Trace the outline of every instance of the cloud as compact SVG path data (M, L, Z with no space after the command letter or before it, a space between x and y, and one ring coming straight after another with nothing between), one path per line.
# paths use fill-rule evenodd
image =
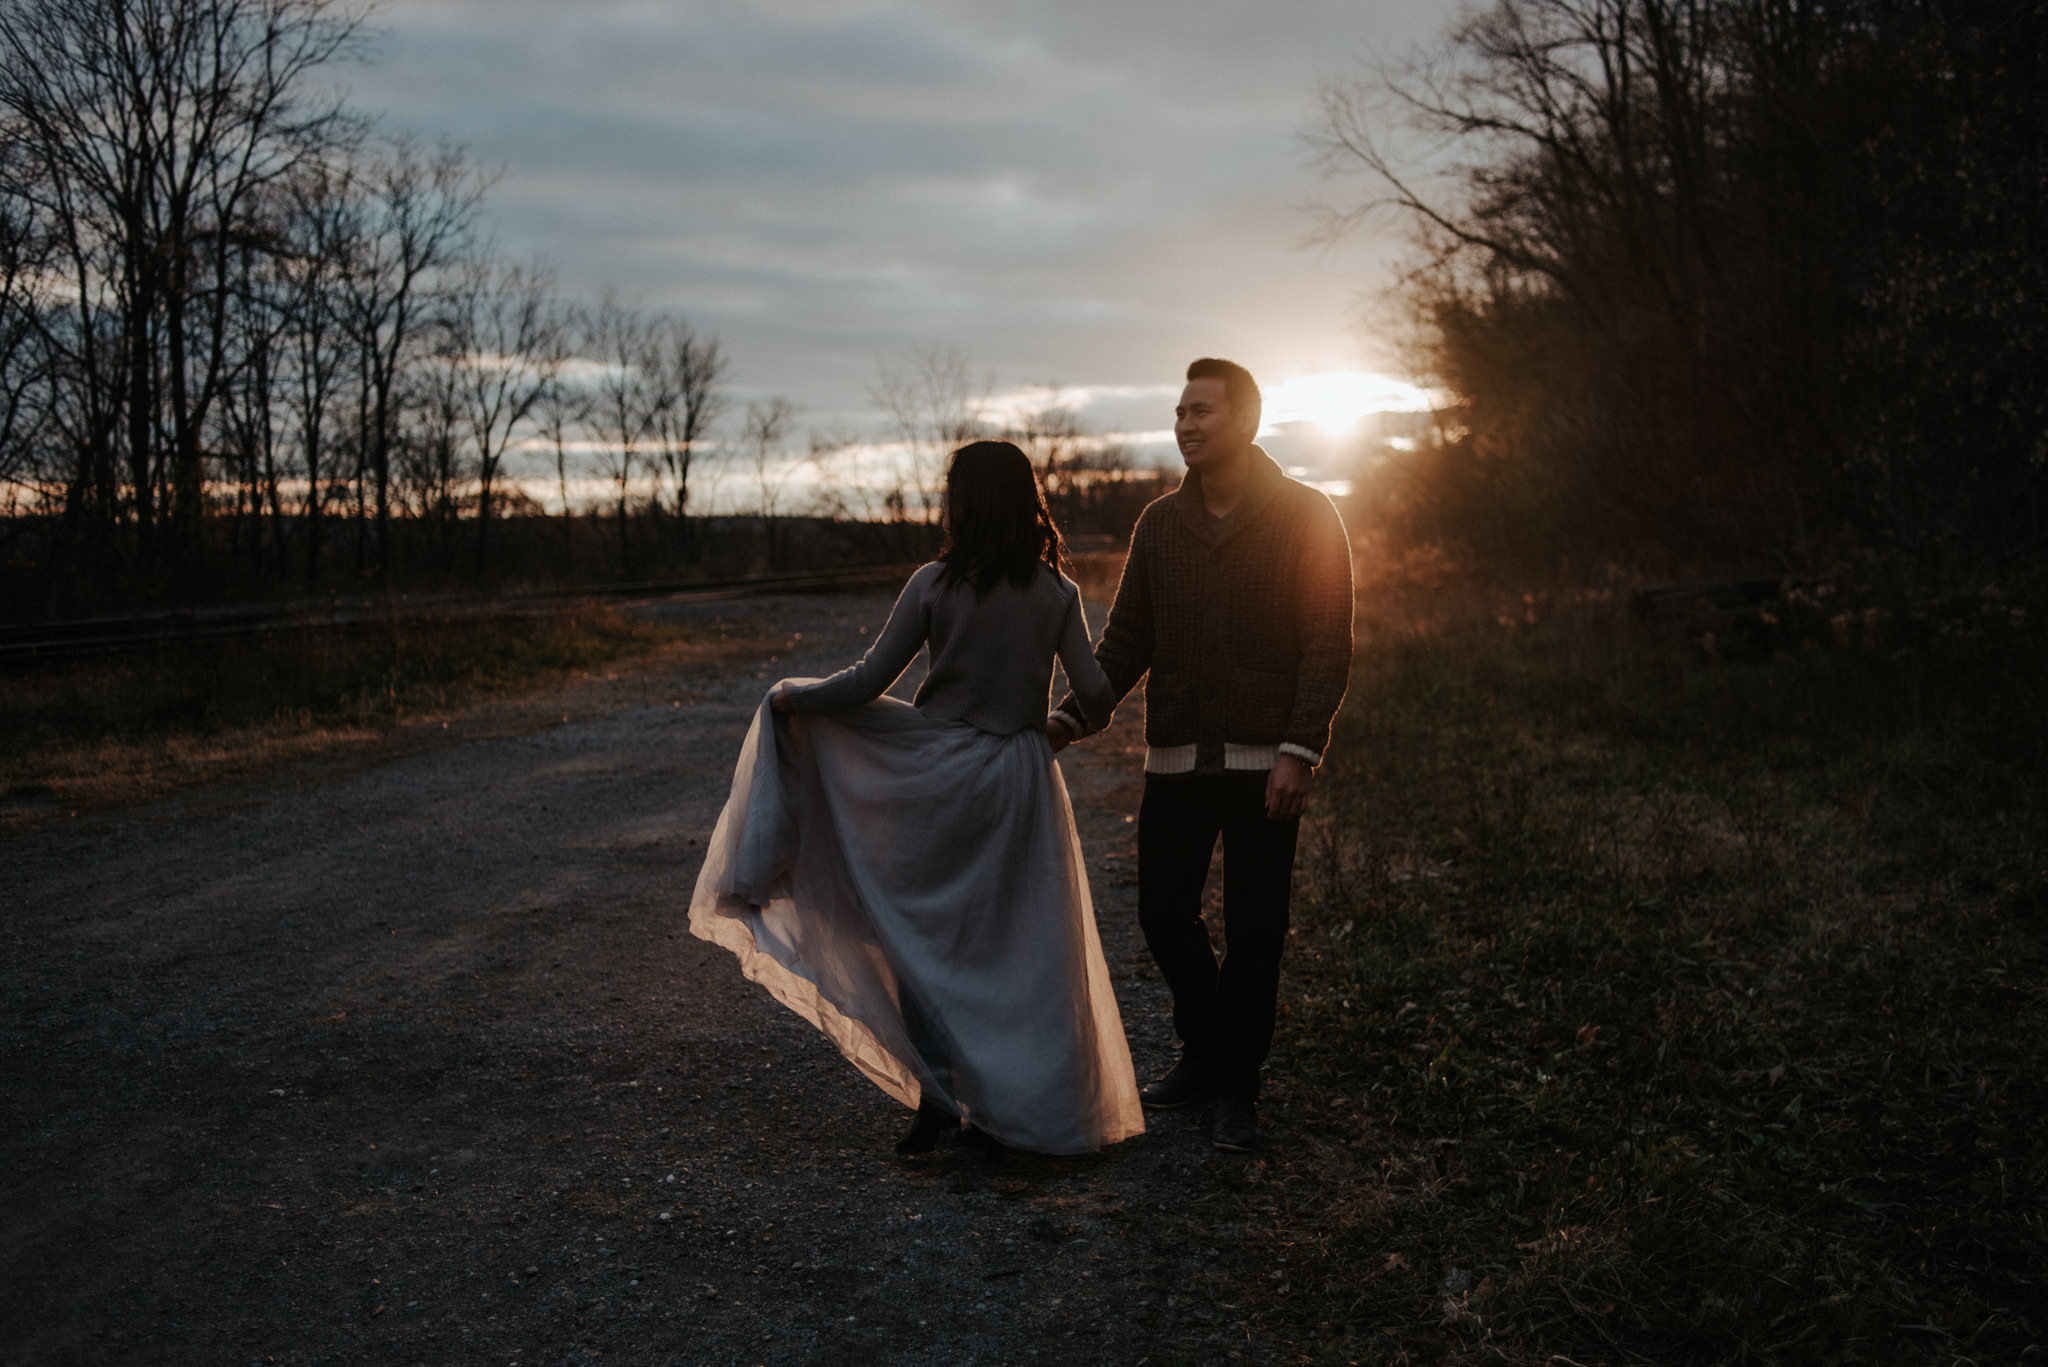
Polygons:
M1233 354L1263 374L1355 366L1354 295L1379 280L1390 244L1368 239L1333 254L1295 250L1309 223L1295 207L1317 188L1296 132L1312 112L1316 80L1367 44L1424 37L1448 16L1424 0L1368 5L1302 0L1285 5L872 0L560 5L519 0L416 0L384 11L380 61L350 75L358 102L425 136L447 135L504 172L490 211L502 243L555 261L566 289L593 296L603 284L686 315L727 342L742 397L785 393L820 420L858 421L878 357L916 345L959 345L1009 383L1146 386L1175 378L1188 355Z

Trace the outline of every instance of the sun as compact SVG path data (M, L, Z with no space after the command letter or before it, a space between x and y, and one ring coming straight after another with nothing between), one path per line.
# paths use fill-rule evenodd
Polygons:
M1333 436L1347 433L1363 418L1373 413L1426 411L1433 407L1427 392L1408 382L1382 374L1354 371L1316 373L1291 378L1266 391L1264 398L1265 425L1271 427L1290 422L1313 421Z

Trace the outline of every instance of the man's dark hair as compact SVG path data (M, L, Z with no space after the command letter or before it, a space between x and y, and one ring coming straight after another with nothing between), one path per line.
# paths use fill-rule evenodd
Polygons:
M944 565L942 583L968 582L979 598L1004 577L1019 589L1026 589L1041 562L1057 571L1064 551L1062 540L1044 499L1030 460L1020 448L1007 441L976 441L953 451L946 476L948 541L939 558Z
M1193 361L1187 368L1186 377L1188 381L1209 378L1221 380L1227 397L1234 409L1251 414L1255 429L1262 417L1262 398L1258 385L1248 370L1230 360L1206 357Z

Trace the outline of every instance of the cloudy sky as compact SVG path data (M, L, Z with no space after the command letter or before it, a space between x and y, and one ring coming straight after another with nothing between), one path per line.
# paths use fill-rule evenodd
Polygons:
M1358 58L1431 40L1454 17L1450 0L1032 0L752 0L748 3L521 0L391 0L375 13L374 63L348 75L356 105L427 138L449 137L504 173L489 205L491 230L512 253L549 258L568 293L592 297L607 284L651 307L679 311L727 345L736 400L782 395L801 406L800 422L846 429L872 420L868 393L880 361L915 347L958 346L1004 387L1055 382L1101 394L1086 416L1111 428L1165 427L1180 366L1197 353L1240 358L1267 384L1317 372L1388 367L1357 323L1361 298L1384 285L1400 246L1390 230L1329 248L1302 247L1314 224L1302 205L1326 193L1299 134L1314 116L1319 79L1355 72Z

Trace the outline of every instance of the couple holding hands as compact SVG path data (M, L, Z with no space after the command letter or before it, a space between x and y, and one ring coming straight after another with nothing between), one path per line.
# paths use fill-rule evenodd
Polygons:
M1173 428L1188 473L1140 516L1102 638L1092 649L1077 586L1060 571L1063 546L1027 457L1010 442L976 441L954 452L946 474L944 551L912 576L865 657L826 680L782 680L757 711L689 906L691 931L734 952L747 975L824 1032L854 1065L916 1113L898 1151L929 1151L947 1132L1049 1154L1085 1152L1142 1132L1142 1111L1213 1102L1208 1134L1217 1148L1245 1153L1256 1145L1260 1074L1272 1037L1298 822L1348 681L1353 591L1347 536L1328 497L1287 477L1258 445L1260 391L1242 366L1209 357L1189 365ZM1146 678L1146 778L1138 819L1140 923L1171 994L1180 1059L1140 1091L1101 950L1073 814L1053 753L1106 727L1114 706ZM1225 953L1219 963L1201 916L1201 893L1219 838L1224 852ZM912 705L882 695L924 647L929 669ZM1048 714L1055 658L1072 691Z

